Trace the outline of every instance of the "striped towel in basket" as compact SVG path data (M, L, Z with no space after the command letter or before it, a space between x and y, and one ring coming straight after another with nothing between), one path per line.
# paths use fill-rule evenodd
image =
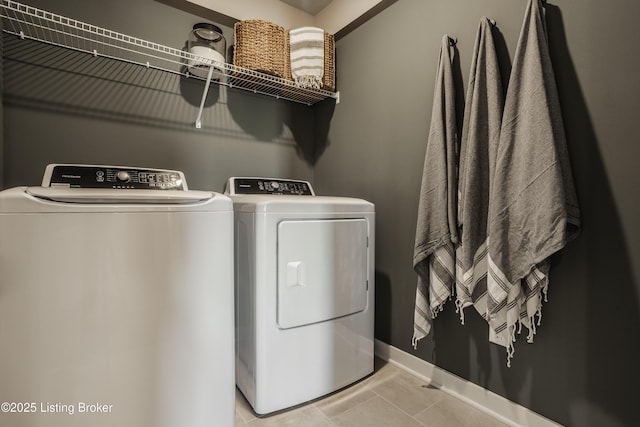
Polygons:
M313 27L302 27L290 30L290 48L291 70L292 76L297 86L303 88L314 88L318 89L322 87L322 80L324 72L324 29Z

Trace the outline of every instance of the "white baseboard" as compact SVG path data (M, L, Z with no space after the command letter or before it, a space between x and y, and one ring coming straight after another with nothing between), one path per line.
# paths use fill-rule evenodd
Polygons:
M466 380L408 353L376 339L375 344L375 353L377 357L389 362L430 383L447 393L487 413L508 425L516 427L524 426L529 427L559 427L559 424L505 398Z

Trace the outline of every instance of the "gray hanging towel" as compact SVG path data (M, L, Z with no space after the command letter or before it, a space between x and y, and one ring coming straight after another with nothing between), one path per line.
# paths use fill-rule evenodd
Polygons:
M442 39L436 78L431 121L426 150L420 195L413 261L414 269L418 275L415 304L413 346L417 347L417 342L429 333L432 320L442 308L447 299L452 295L455 278L455 262L454 245L457 241L456 226L456 162L457 136L455 106L455 90L452 70L453 50L449 36L445 35Z
M527 6L525 17L516 50L507 93L490 200L488 224L489 269L487 277L489 322L494 335L491 340L507 348L507 366L512 358L516 324L523 324L529 328L528 341L532 340L535 333L535 315L540 321L542 293L546 296L548 284L549 257L577 235L580 228L579 209L571 173L558 95L548 47L541 0L530 0Z
M487 319L487 245L487 218L488 214L491 178L495 169L495 161L499 139L504 102L503 89L492 31L494 23L486 16L480 20L475 42L471 65L461 140L458 189L458 222L460 242L456 250L456 304L459 311L462 323L464 323L464 308L473 305L483 318Z

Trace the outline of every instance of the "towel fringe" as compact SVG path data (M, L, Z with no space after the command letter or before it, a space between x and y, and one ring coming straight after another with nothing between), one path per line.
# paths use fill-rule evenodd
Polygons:
M456 299L455 303L456 307L456 313L459 313L461 324L464 325L465 323L465 318L464 311L465 305L464 307L464 302L459 299Z
M417 346L419 341L425 337L418 337L415 333L412 339L412 345L415 351L416 349L417 351Z
M322 78L314 75L304 75L300 76L296 76L294 79L296 86L300 88L315 89L320 89L322 86Z
M536 334L536 328L535 315L529 318L529 332L527 336L527 343L533 343L535 334Z
M548 280L546 280L542 288L542 293L544 297L544 301L545 303L548 302Z
M515 325L513 325L508 327L509 331L510 339L510 341L507 347L507 360L506 365L509 369L511 366L511 360L514 356L515 351L516 331Z
M448 300L452 299L449 297L439 304L432 308L432 318L435 319L439 313L443 311L444 310L444 306Z

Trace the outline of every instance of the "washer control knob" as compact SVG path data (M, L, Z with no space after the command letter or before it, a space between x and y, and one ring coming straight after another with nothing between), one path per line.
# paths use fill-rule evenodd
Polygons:
M116 175L116 179L121 182L126 182L130 181L130 174L126 171L118 171Z
M270 184L273 189L277 189L281 186L280 185L278 182L274 181L273 180Z

